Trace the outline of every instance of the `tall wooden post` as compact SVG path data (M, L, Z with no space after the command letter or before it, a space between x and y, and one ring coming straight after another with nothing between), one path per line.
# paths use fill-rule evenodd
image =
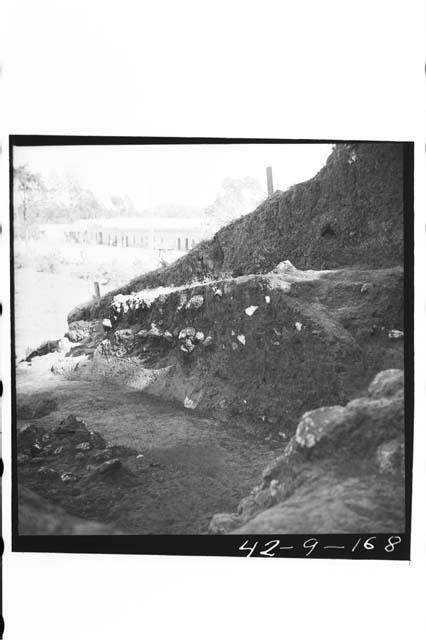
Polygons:
M267 182L268 196L271 196L273 193L273 182L272 171L272 167L267 167L266 170L267 178Z
M100 291L100 289L99 282L94 281L94 287L96 300L99 304L101 298Z

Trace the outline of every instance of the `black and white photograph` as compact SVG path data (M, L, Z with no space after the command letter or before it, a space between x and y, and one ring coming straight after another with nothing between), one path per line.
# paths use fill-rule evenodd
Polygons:
M419 640L425 636L424 587L426 572L426 332L426 237L425 2L394 0L268 0L162 1L5 0L0 27L0 393L1 415L0 640L279 640Z
M17 137L13 141L13 242L17 532L19 536L164 535L181 536L354 534L350 547L364 543L371 534L388 534L385 545L397 546L408 529L412 442L411 415L405 422L404 367L412 340L409 310L410 280L404 277L404 230L412 226L410 144L383 142L224 142L107 141L97 144L46 139L39 144ZM314 552L315 541L304 550Z

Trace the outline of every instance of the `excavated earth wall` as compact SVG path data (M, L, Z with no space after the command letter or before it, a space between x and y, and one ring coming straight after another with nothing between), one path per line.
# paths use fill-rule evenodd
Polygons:
M299 271L288 262L278 265L270 274L243 276L171 290L147 290L127 296L117 295L102 323L88 323L93 332L56 365L59 372L63 366L79 366L80 375L102 375L156 395L182 403L185 407L209 412L225 418L235 416L270 423L287 432L292 432L301 413L325 403L344 403L365 390L368 379L381 369L401 367L403 362L403 274L400 268L372 270ZM82 364L76 356L87 358Z

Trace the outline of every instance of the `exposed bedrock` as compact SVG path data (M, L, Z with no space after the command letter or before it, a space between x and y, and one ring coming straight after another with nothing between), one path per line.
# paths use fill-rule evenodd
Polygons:
M210 525L210 534L235 533L265 534L324 533L403 532L405 528L404 515L405 488L403 371L399 370L382 371L373 381L365 397L358 398L343 406L333 406L318 408L304 414L299 422L296 432L281 455L265 469L259 483L238 505L234 514L215 514Z

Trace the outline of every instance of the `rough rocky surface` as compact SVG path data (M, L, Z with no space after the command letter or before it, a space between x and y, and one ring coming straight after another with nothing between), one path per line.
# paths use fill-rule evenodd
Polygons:
M264 470L259 484L239 503L235 513L214 515L209 530L211 534L240 533L262 534L321 533L403 532L405 528L404 513L405 488L404 435L404 396L402 371L392 370L379 373L370 384L368 395L350 402L345 406L323 407L304 414L298 424L296 432L280 456Z
M17 432L19 499L19 513L18 530L21 535L91 535L120 533L120 529L113 524L103 524L97 520L107 520L111 502L119 501L127 487L132 484L132 475L117 456L125 459L137 453L124 447L108 447L106 442L99 433L89 430L83 420L71 414L52 429L36 423L23 425Z
M212 240L201 243L185 256L171 265L134 279L126 286L103 297L100 303L92 303L76 309L69 314L69 321L86 320L103 315L117 293L126 294L148 288L175 286L202 280L256 273L266 273L283 260L288 259L299 268L327 269L350 265L379 268L403 263L403 170L402 145L397 143L337 144L326 164L315 177L284 192L277 191L250 214L235 221L218 231Z
M65 333L65 337L71 342L80 342L89 336L93 328L91 323L83 320L80 321L70 322L68 331Z

